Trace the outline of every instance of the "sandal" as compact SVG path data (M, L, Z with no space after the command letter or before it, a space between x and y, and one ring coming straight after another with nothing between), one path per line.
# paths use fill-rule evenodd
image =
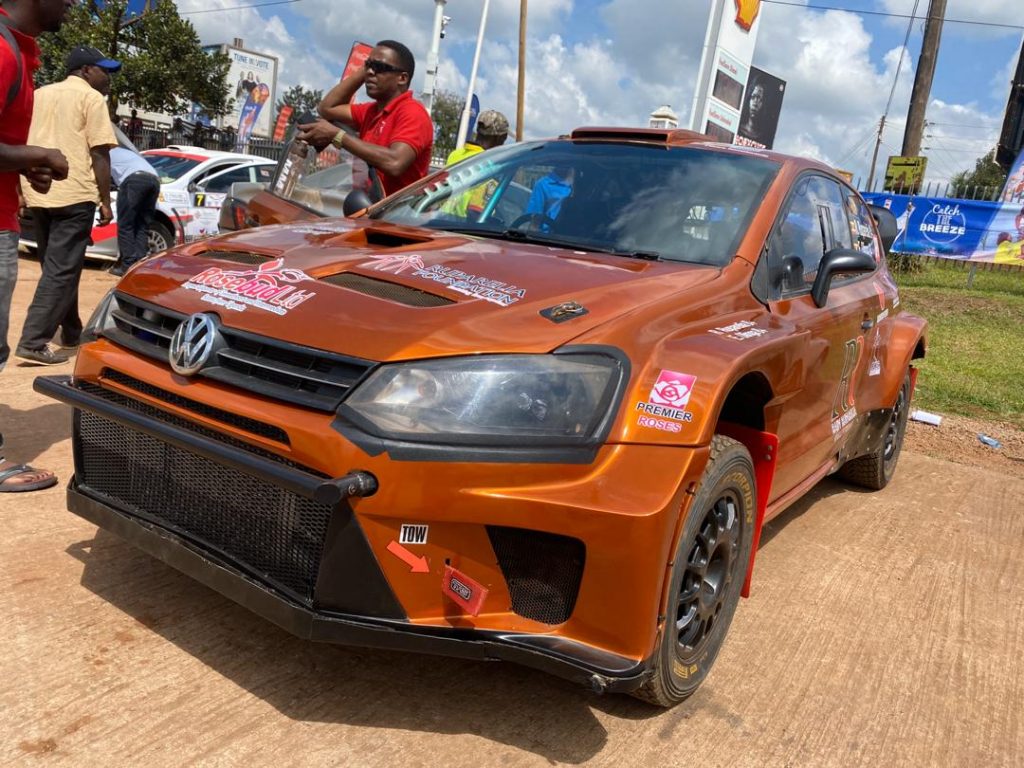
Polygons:
M5 469L0 469L0 493L13 493L39 490L51 487L57 483L57 477L51 472L48 476L34 482L12 483L6 482L11 478L26 474L49 472L45 470L38 470L28 465L23 464L10 466Z

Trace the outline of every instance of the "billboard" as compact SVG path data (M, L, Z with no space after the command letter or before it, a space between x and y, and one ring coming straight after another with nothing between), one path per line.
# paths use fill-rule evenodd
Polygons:
M751 67L747 80L735 143L739 145L761 148L772 149L777 129L786 87L786 82L756 67Z
M717 140L733 142L739 127L742 96L746 87L760 22L760 0L713 0L707 30L690 123L691 129L714 136Z
M271 137L278 72L278 61L275 57L225 45L219 48L229 57L230 63L227 80L230 91L229 96L234 99L233 107L220 121L220 128L234 127L237 131L242 145L249 136Z

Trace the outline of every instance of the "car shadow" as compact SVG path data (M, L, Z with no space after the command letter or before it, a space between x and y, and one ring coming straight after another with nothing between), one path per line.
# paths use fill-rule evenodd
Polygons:
M666 712L626 695L600 695L556 677L510 663L469 661L417 654L316 643L297 638L101 529L93 539L72 544L66 551L84 564L80 584L139 623L294 720L445 734L472 734L561 763L580 764L599 754L608 741L608 733L593 710L621 719L640 721ZM671 711L678 720L694 708L713 706L713 695L698 695ZM124 636L123 628L113 639Z
M778 515L764 524L759 542L758 550L763 548L791 522L801 516L819 502L834 495L854 493L874 493L875 491L855 486L831 478L827 478L821 481L802 497Z
M54 445L71 437L71 412L69 407L61 403L50 402L27 410L18 410L5 403L0 403L0 429L4 436L4 451L8 458L19 463L31 463Z

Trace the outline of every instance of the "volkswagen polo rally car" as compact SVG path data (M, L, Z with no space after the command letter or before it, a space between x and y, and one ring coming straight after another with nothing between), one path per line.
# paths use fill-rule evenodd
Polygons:
M171 249L136 265L96 309L72 376L37 378L36 389L73 406L75 473L67 491L70 509L296 634L309 639L525 663L606 691L627 691L666 707L687 697L706 679L750 579L762 526L830 474L873 489L888 484L899 458L918 359L925 355L925 321L904 311L885 262L894 222L870 208L834 171L813 161L725 145L687 131L591 129L561 139L502 146L439 172L351 216L254 228Z

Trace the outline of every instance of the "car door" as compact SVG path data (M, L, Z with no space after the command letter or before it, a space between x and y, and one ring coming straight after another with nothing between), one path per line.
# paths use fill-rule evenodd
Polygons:
M218 222L221 207L232 185L237 182L252 182L255 178L254 170L255 166L251 164L237 166L208 175L196 185L197 189L193 193L193 225L197 236L202 237L218 233Z
M825 306L819 308L809 294L824 254L835 247L850 248L854 246L843 188L838 181L816 173L806 173L796 180L768 241L770 311L794 327L794 333L799 339L804 388L782 404L778 424L780 445L773 497L778 497L821 470L832 459L857 418L857 393L868 366L864 338L875 322L878 300L870 274L834 278Z

